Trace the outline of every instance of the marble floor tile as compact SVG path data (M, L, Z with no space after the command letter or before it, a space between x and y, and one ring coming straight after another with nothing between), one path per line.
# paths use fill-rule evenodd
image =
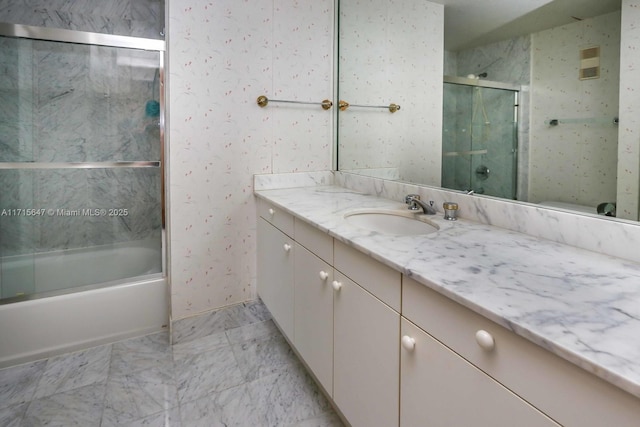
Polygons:
M229 314L229 307L190 318L178 320L172 323L172 344L178 344L207 336L213 334L226 331L228 329L239 327L238 321Z
M342 427L341 422L318 387L296 357L260 300L219 310L189 321L186 325L209 328L204 331L186 331L186 340L170 347L167 332L162 332L56 357L41 361L0 370L0 427L68 426L99 427L125 426L178 427L185 426L294 427Z
M275 324L272 320L266 320L268 321L259 322L244 326L227 330L226 335L231 344L236 344L260 338L266 338L272 336L281 336L281 335Z
M329 403L316 384L300 364L296 364L290 370L263 377L248 383L249 392L260 417L259 425L270 426L287 426L319 416L331 409Z
M245 384L209 395L183 405L181 406L182 425L192 427L234 426L238 427L253 426L261 426L260 420L246 385Z
M24 415L29 404L28 402L26 403L18 404L0 409L0 426L7 427L16 427L20 426Z
M127 427L181 427L180 415L180 411L178 407L166 410L165 410L156 414L151 415L138 420L133 421L126 424ZM107 427L103 420L101 427Z
M131 339L112 344L111 364L111 368L112 372L132 372L157 367L167 370L172 369L172 352L169 343L169 335L167 331Z
M262 302L261 300L255 300L232 306L227 309L229 317L234 320L238 327L244 326L269 320L272 318L270 313Z
M343 423L335 411L332 410L319 416L315 417L299 422L298 422L286 427L344 427Z
M0 370L0 408L4 408L8 406L31 401L39 381L45 369L47 361L45 360L35 362Z
M244 379L230 346L226 346L191 357L182 358L175 362L179 402L183 403L242 384Z
M45 370L41 377L35 392L34 398L40 398L92 384L106 382L109 369L111 350L111 344L77 352L55 357L48 360Z
M258 338L232 345L233 352L236 358L239 367L244 377L245 381L252 381L261 377L284 371L290 368L292 365L297 363L297 359L291 348L284 338L280 335L273 335L263 338Z
M172 342L175 344L181 343L216 333L243 326L261 322L271 319L271 315L260 300L256 300L231 306L190 318L178 320L172 324Z
M176 382L172 370L167 371L159 367L145 370L126 373L111 374L107 382L102 426L110 426L125 425L137 420L178 406Z
M213 334L192 340L173 345L173 357L175 361L190 357L194 357L204 353L209 352L222 347L229 347L229 341L226 332L219 332Z
M105 389L105 384L94 384L54 394L32 401L25 414L22 425L31 427L46 426L66 427L77 426L85 427L100 426L103 409L103 404Z

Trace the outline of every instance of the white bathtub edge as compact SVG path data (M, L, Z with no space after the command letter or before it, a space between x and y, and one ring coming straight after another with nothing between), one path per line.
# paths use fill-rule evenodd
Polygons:
M4 305L0 306L0 368L11 366L133 337L166 330L169 317L169 309L166 279L160 278L128 284Z

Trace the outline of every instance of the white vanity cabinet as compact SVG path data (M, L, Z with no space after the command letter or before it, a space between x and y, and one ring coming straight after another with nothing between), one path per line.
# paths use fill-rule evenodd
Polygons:
M399 378L398 368L399 358L398 348L400 315L378 299L342 274L336 272L336 280L341 287L336 291L334 305L334 401L353 427L382 426L397 427L399 410L398 400Z
M385 426L389 427L399 426L399 352L401 281L400 273L337 241L303 221L296 219L289 223L284 213L264 202L260 202L258 226L258 293L280 327L304 362L353 427Z
M263 203L259 205L259 215L257 229L257 250L260 255L257 260L257 292L271 313L274 320L288 339L292 340L294 335L294 261L295 243L293 237L293 217L289 214L276 209Z
M530 425L549 425L542 413L564 427L595 427L612 426L636 427L640 425L640 400L569 362L551 353L420 283L405 277L403 281L402 315L470 363L514 393L541 412L539 423ZM403 354L402 373L403 391L407 382L413 381L413 373L409 372L407 355ZM413 404L410 390L402 394L402 413ZM512 398L503 409L516 410L522 404ZM502 425L492 421L488 423L473 423L478 427ZM467 408L466 402L458 401L461 409ZM527 425L519 421L509 425ZM409 423L402 426L416 425Z
M399 421L399 356L401 280L400 273L340 242L335 240L334 247L335 285L334 308L334 401L353 427L386 426L397 426Z
M438 427L461 426L496 427L559 427L556 423L464 359L410 322L403 318L402 322L401 381L401 406L400 427Z
M258 240L258 292L281 330L352 427L441 427L464 426L489 427L515 426L532 427L640 427L640 399L521 336L525 331L514 332L473 311L448 296L410 278L303 221L259 199Z
M326 391L331 395L333 388L333 306L334 291L332 285L334 278L333 267L329 264L333 257L333 239L327 235L311 228L308 224L300 221L295 221L295 232L297 239L294 266L294 334L293 343L297 351ZM324 259L319 258L316 253L321 254Z
M325 234L313 229L304 222L295 221L295 238L300 240L295 252L294 285L295 302L294 319L294 346L309 368L332 398L337 406L352 426L397 426L399 414L398 394L399 384L399 356L398 347L400 314L379 298L336 269L339 265L350 276L360 279L363 285L385 297L393 294L392 300L399 304L400 292L400 274L336 241L329 251ZM325 261L329 256L334 257L335 269Z

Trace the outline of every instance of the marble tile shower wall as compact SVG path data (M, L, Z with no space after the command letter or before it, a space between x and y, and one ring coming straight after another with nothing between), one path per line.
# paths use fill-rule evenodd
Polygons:
M455 53L455 71L458 76L476 75L487 72L487 80L526 85L530 83L530 62L531 42L529 36L521 36L475 48L463 50Z
M129 209L128 215L119 217L97 216L71 216L59 215L36 217L16 216L0 218L0 254L7 256L76 248L152 238L160 238L161 226L160 197L160 172L156 169L107 169L79 170L0 170L0 207L29 206L38 202L38 206L72 210L85 207L96 209L110 209L116 206Z
M163 39L164 21L164 0L158 0L4 0L0 0L0 22L84 31L158 39Z
M158 99L158 53L142 51L1 37L0 42L0 67L5 71L0 78L0 162L86 162L160 160L160 151L158 118L146 111L146 101ZM3 216L0 221L0 254L6 256L73 248L160 237L160 178L159 170L110 170L106 169L84 170L0 170L0 209L34 208L40 209L127 208L130 214L118 218L53 215L43 217ZM144 16L144 20L129 20L129 25L145 28L148 38L163 21L163 3L156 1L140 1L134 6L125 2L44 2L0 0L0 21L34 25L138 35L106 26L95 28L96 18L102 16L107 21L128 20L127 16ZM45 17L57 17L61 22Z
M0 110L3 132L0 136L0 161L17 162L60 162L160 160L158 117L145 113L146 102L158 98L158 77L159 55L155 52L26 40L0 38L0 53L0 64L7 72L0 76L0 91L3 101ZM135 63L144 64L144 68L128 66Z

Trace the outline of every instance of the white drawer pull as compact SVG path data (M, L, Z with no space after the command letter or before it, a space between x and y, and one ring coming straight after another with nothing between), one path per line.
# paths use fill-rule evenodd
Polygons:
M404 335L401 340L402 345L406 350L410 351L414 350L415 346L415 339L407 335Z
M290 244L286 243L283 246L283 248L285 252L289 252L291 249L292 248Z
M342 285L342 283L334 280L332 283L332 286L335 291L339 291L341 289Z
M484 330L478 330L475 335L476 340L479 346L483 349L487 351L493 350L495 346L495 342L493 336L488 332Z
M324 271L320 271L319 273L319 277L324 281L329 277L329 275L328 273Z
M272 208L271 207L268 211L269 215L273 216L275 212L276 211Z

